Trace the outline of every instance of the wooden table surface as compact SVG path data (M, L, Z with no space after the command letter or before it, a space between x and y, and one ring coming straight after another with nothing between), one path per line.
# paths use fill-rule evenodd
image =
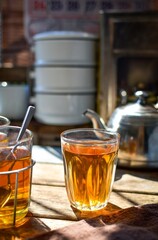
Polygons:
M32 236L68 225L73 223L78 220L77 216L82 216L78 213L74 213L69 204L66 193L64 178L63 164L56 164L50 163L36 162L36 163L33 169L33 180L31 198L31 202L29 211L28 215L26 219L26 223L19 227L20 228L0 230L0 240L15 240L13 239L20 240L26 239L31 236ZM150 203L158 203L158 170L146 170L124 169L117 166L116 176L112 193L110 198L110 202L107 207L102 211L102 215L117 209L117 207L122 208L126 208L135 205L141 205Z

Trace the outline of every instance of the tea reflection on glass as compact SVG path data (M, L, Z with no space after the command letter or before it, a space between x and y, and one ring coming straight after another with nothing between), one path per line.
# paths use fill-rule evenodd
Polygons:
M117 156L119 145L119 134L105 131L107 130L83 129L74 129L72 130L67 130L61 134L61 144L64 163L65 179L67 193L71 206L81 211L91 211L98 210L103 208L107 205L112 189L113 182L114 180L117 162Z
M0 229L15 226L17 226L21 224L28 211L29 204L30 200L31 178L32 168L34 164L31 159L32 145L32 135L31 131L27 130L26 131L21 141L19 141L17 146L13 152L11 152L12 148L15 146L15 142L20 129L19 127L7 126L9 127L0 127L0 138L4 140L0 144Z

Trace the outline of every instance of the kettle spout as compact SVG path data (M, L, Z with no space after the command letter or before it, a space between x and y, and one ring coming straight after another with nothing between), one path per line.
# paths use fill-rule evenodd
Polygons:
M87 117L92 121L93 127L93 128L98 129L98 128L107 129L107 128L103 119L94 111L90 109L88 109L82 114Z

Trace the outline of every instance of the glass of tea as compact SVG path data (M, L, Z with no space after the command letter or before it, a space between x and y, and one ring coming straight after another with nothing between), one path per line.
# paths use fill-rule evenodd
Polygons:
M27 215L30 201L31 186L32 176L32 168L35 163L31 157L32 151L32 147L33 135L31 131L27 129L24 134L21 140L17 142L16 140L21 127L14 126L10 126L2 127L0 125L0 229L16 226L23 224L26 220L25 216Z
M80 211L96 211L104 208L107 204L111 193L114 180L117 162L117 157L119 146L119 134L101 129L85 129L80 128L78 129L67 130L61 133L61 146L64 164L65 181L68 198L72 207Z

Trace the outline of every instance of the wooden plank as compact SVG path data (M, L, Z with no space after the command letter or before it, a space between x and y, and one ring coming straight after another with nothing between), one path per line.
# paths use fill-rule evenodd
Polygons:
M149 204L158 203L158 195L144 194L131 193L121 192L112 192L112 193L110 197L110 201L111 203L116 205L121 208L126 208L132 206L138 205L142 205Z
M30 211L32 212L35 217L43 217L53 219L74 220L78 219L70 206L67 196L66 192L65 187L47 186L37 185L33 185L32 192ZM151 194L131 193L117 190L113 191L110 197L110 203L115 205L121 208L124 208L129 207L135 205L141 205L151 203L158 203L158 194L156 195Z
M32 236L32 237L37 235L38 234L69 225L73 223L75 221L57 219L53 219L53 216L50 216L50 218L42 218L28 217L28 222L18 228L2 230L0 230L0 239L24 240L25 239ZM114 191L111 195L110 201L119 205L124 208L135 205L139 204L156 203L158 202L158 196L147 195L143 194L137 195L139 194L123 193L114 193ZM62 207L62 200L61 203L57 206L54 204L57 208L55 209L58 209L60 204L61 204ZM38 213L38 209L34 210L34 211ZM64 205L64 206L69 208L69 206ZM32 206L36 208L38 206ZM45 192L43 192L44 196ZM60 210L62 211L64 208ZM42 203L41 206L42 208Z
M37 217L43 217L53 219L73 220L77 219L74 213L73 213L68 200L65 187L48 186L44 185L33 185L32 188L31 201L30 210L36 218Z
M65 187L46 186L38 185L34 185L33 184L31 201L30 210L34 217L51 219L55 219L73 221L83 218L92 217L90 218L100 215L110 214L108 213L119 209L120 208L110 202L107 207L104 209L98 211L94 211L87 215L87 212L81 212L76 210L71 207L67 196Z
M40 219L47 227L48 225L50 229L53 230L63 227L70 225L74 223L74 221L67 220L53 219L44 218L40 218Z
M116 190L128 192L143 193L149 194L149 193L158 195L158 175L157 173L155 174L148 172L145 175L143 172L143 175L137 173L131 174L126 173L121 176L120 179L116 180L114 183L113 189ZM118 175L117 176L118 178Z
M152 192L158 193L158 172L154 171L147 171L149 170L144 171L131 169L124 169L118 168L116 172L116 175L114 185L114 189L124 191L131 192L154 193ZM37 162L33 169L33 183L36 184L41 184L60 186L65 186L64 177L64 169L63 164L38 163Z
M44 185L44 184L48 185L65 186L64 179L64 169L63 164L59 164L41 163L36 163L33 169L33 184L40 184Z
M121 178L124 174L128 174L132 176L136 176L137 177L146 179L156 181L158 180L158 171L157 171L158 169L145 169L129 168L125 168L117 167L116 172L116 177L115 179L117 180Z
M16 229L0 230L0 239L23 240L27 238L44 232L71 224L79 218L86 217L84 214L78 213L71 208L68 200L64 182L63 165L61 164L55 164L38 163L34 166L33 175L33 180L31 197L30 212L28 215L28 220L25 224L20 227ZM139 172L131 170L123 169L117 169L116 176L116 180L114 183L114 188L111 194L109 203L106 208L96 213L92 212L91 217L96 216L96 214L103 215L107 214L111 211L115 211L119 208L126 208L135 205L141 205L154 203L158 203L158 195L157 191L158 187L158 174L155 172Z

